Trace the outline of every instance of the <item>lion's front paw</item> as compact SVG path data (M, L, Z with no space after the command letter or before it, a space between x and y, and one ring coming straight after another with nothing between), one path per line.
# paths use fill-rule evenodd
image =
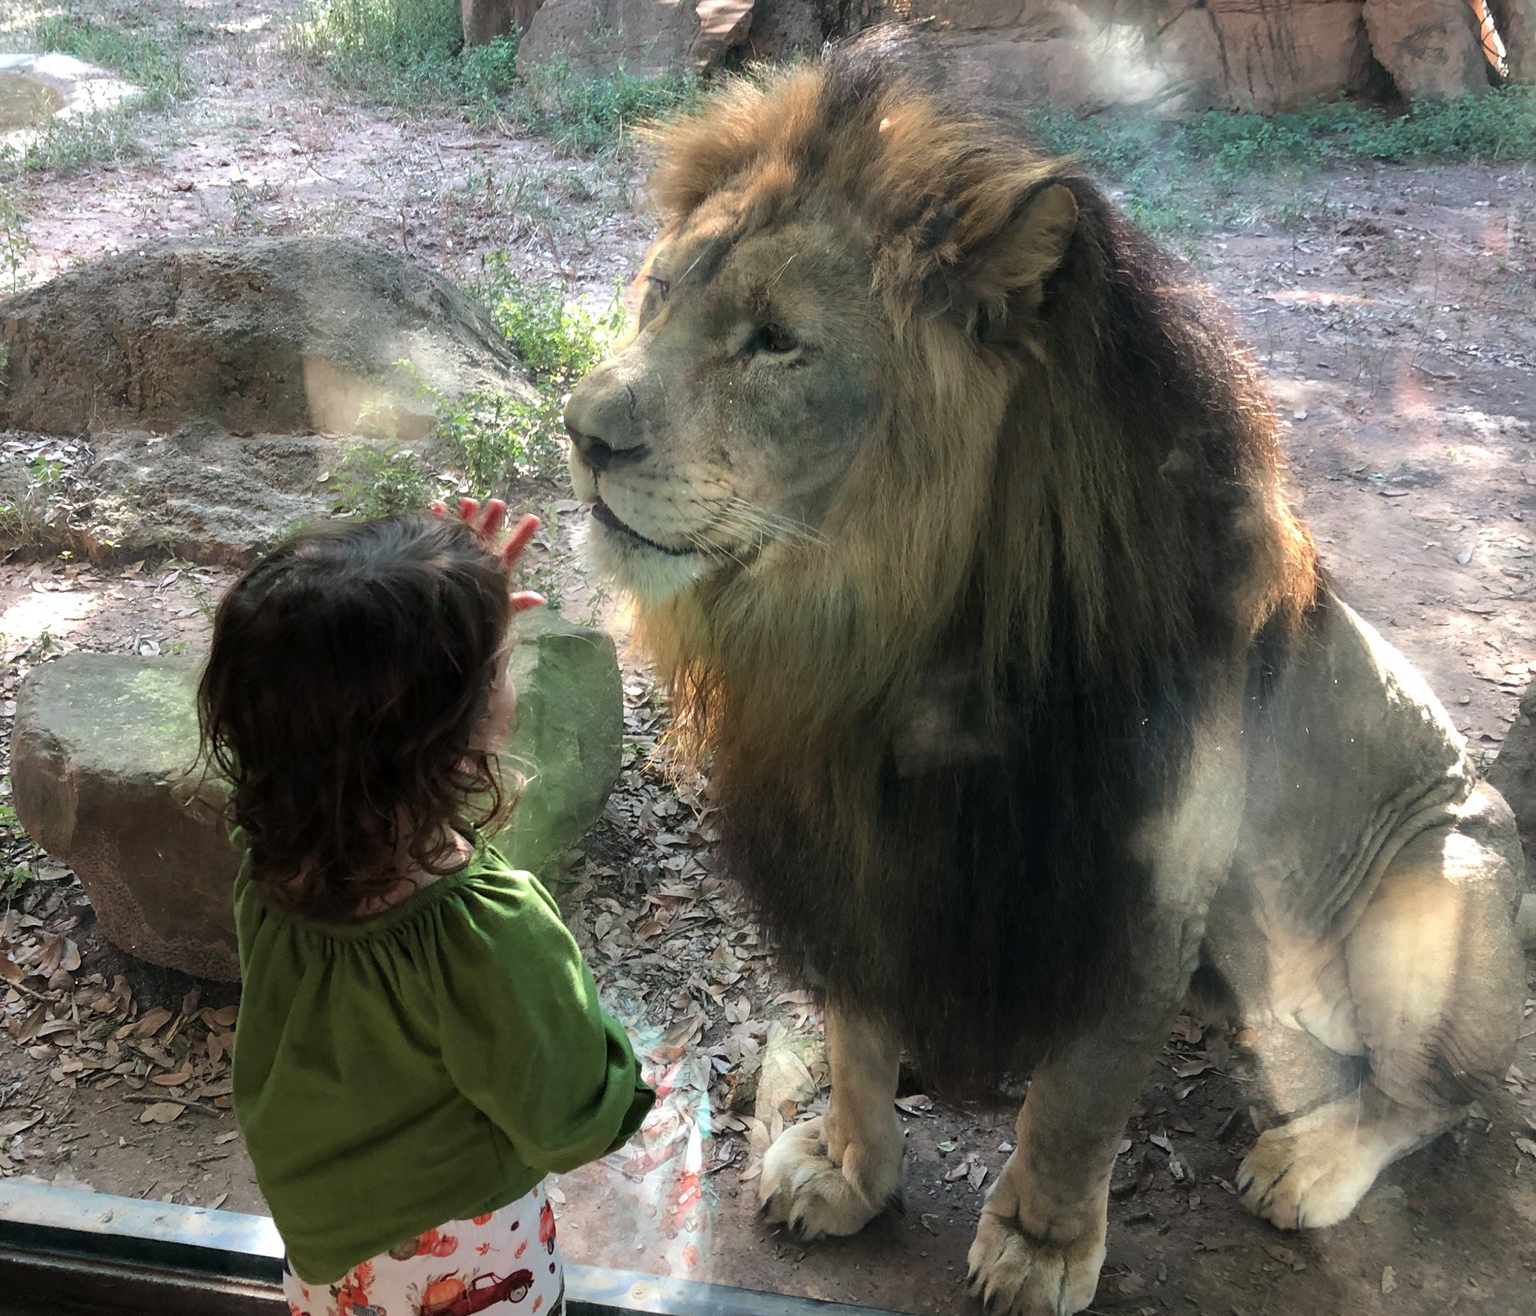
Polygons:
M899 1200L901 1141L900 1128L894 1128L895 1144L870 1150L851 1142L834 1161L827 1145L822 1118L816 1118L786 1130L765 1154L759 1195L765 1217L773 1223L784 1223L807 1240L829 1235L847 1235L855 1233Z
M1031 1238L1023 1232L1017 1220L984 1209L968 1258L971 1292L984 1302L989 1313L1007 1313L1011 1316L1070 1316L1088 1307L1093 1299L1105 1254L1103 1227L1070 1244L1058 1245Z

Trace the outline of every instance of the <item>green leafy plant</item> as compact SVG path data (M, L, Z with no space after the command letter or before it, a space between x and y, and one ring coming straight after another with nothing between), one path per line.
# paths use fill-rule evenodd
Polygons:
M412 449L386 448L360 443L347 448L342 466L331 476L335 507L370 518L401 513L420 512L442 492L441 483Z
M30 273L26 267L29 256L35 249L26 232L25 219L10 196L0 192L0 280L0 288L14 295L30 281ZM0 390L4 385L5 366L4 347L0 345Z

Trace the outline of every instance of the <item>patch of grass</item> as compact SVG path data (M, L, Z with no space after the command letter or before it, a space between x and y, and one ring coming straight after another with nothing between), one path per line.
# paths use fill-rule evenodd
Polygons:
M101 160L120 161L142 157L144 148L123 117L121 108L110 111L99 111L83 117L52 120L20 149L10 145L0 146L0 178L19 178L34 172L43 171L64 175Z
M1301 115L1219 114L1209 113L1194 120L1184 127L1177 140L1177 149L1186 156L1205 161L1218 191L1230 194L1241 179L1255 174L1300 177L1314 172L1324 164L1328 151L1313 122Z
M1446 103L1416 102L1405 114L1392 118L1354 107L1329 107L1314 113L1320 129L1338 134L1337 144L1347 153L1393 161L1424 157L1503 160L1536 158L1536 85L1497 87L1479 97L1466 97Z
M561 149L590 156L622 144L635 124L672 113L695 100L700 83L691 75L653 78L634 75L620 68L596 78L584 77L570 60L555 61L520 81L515 65L517 41L509 36L479 47L464 47L458 0L311 0L305 18L289 31L290 50L319 64L325 74L374 101L415 113L438 105L461 105L474 117L504 117L551 138Z
M38 456L27 462L25 483L18 496L13 490L9 501L0 502L0 545L11 547L35 547L47 540L47 532L60 513L59 501L64 491L66 467L61 459Z
M570 60L557 60L534 71L520 89L520 104L514 108L515 116L535 130L546 134L559 148L587 156L622 146L636 125L671 116L696 104L702 85L696 76L641 77L621 69L593 79L583 75Z
M30 38L39 50L60 52L116 72L143 90L133 103L135 108L158 109L187 96L190 87L182 66L180 55L137 24L131 28L108 27L77 13L73 5L66 5L58 12L43 16L31 27Z
M170 40L150 32L141 25L115 27L79 14L71 3L19 30L30 49L67 54L118 73L140 91L113 105L86 114L52 118L21 146L0 146L0 179L14 179L39 170L65 174L102 159L126 159L142 154L142 147L128 125L134 113L159 110L191 93L181 56L185 29L178 22Z
M1277 222L1292 222L1299 213L1295 188L1332 161L1354 157L1400 162L1412 159L1536 159L1536 86L1493 88L1487 94L1446 103L1419 102L1401 114L1345 103L1320 106L1293 113L1267 115L1210 111L1179 124L1134 118L1078 118L1047 106L1034 112L1031 125L1038 141L1047 151L1075 157L1094 175L1118 190L1121 206L1133 221L1158 236L1193 233L1234 219L1232 206L1211 203L1209 190L1230 198L1254 180L1290 182L1289 197L1278 202Z
M458 0L312 0L305 16L289 33L289 47L295 53L319 62L328 76L376 101L416 111L435 104L483 104L511 90L515 83L516 40L504 38L480 47L464 48Z

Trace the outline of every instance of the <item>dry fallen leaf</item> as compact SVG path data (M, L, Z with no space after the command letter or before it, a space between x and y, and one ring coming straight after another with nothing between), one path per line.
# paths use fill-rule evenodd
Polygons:
M1297 1272L1305 1270L1307 1263L1294 1251L1282 1245L1266 1243L1263 1248L1273 1259Z
M915 1094L910 1096L896 1098L895 1103L898 1108L907 1113L918 1115L928 1114L932 1112L934 1104L933 1099L925 1094Z
M185 1110L184 1106L175 1102L163 1102L149 1105L144 1111L140 1118L140 1122L144 1123L165 1124L177 1119Z
M37 1112L30 1116L0 1125L0 1141L5 1141L32 1127L43 1119L43 1112Z
M188 1082L193 1076L191 1069L184 1068L176 1072L153 1075L150 1080L154 1084L169 1087L182 1085Z
M157 1006L146 1012L133 1026L131 1030L131 1036L146 1037L155 1033L172 1019L171 1011L163 1007Z

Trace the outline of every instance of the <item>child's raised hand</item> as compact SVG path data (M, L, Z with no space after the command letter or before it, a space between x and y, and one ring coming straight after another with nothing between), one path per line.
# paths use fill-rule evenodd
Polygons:
M466 497L459 500L457 518L470 526L510 573L540 525L538 518L526 513L503 541L497 539L506 519L507 508L504 500L493 498L482 502ZM512 609L515 613L545 604L543 596L533 591L514 591L510 595ZM441 518L449 515L447 504L435 499L430 505L433 514Z

